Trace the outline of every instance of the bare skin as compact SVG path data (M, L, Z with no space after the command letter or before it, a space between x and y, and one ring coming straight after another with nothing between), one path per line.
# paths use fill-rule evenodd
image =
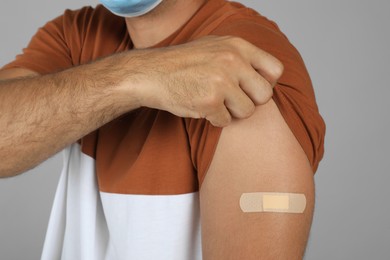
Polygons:
M271 98L273 86L282 72L283 67L279 61L267 53L240 39L229 37L209 37L180 46L160 49L131 51L103 59L91 64L81 66L57 73L42 76L24 69L13 69L0 72L0 157L2 161L0 165L0 177L14 176L33 167L70 144L115 118L125 113L143 106L165 110L182 117L205 118L216 126L227 126L233 118L247 118L253 113L255 105L263 104ZM152 20L158 22L160 13L178 23L161 23L161 27L148 31L143 39L137 30L147 27L148 22L147 15L127 20L129 31L137 48L145 48L165 38L172 32L172 28L178 27L193 15L203 1L192 1L194 4L180 4L180 12L175 9L166 9L170 4L168 0L149 15ZM180 18L174 19L174 13L180 13ZM171 0L182 3L187 1ZM141 73L137 68L143 68Z

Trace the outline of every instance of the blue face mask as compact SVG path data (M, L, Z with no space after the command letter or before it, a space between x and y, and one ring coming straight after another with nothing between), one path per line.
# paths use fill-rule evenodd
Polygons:
M163 0L100 0L101 3L109 10L113 13L119 16L126 17L135 17L140 16L147 13L153 9L160 4Z

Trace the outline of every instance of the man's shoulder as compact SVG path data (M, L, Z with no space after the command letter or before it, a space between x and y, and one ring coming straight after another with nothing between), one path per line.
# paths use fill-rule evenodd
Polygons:
M277 25L277 23L269 19L255 10L245 6L241 3L219 0L215 0L207 3L193 19L198 22L191 25L196 24L197 28L189 27L188 29L195 31L191 39L200 38L206 35L233 36L242 38L250 42L258 47L275 55L275 52L288 49L291 52L291 45L287 38Z
M240 37L256 45L265 41L282 41L288 42L288 40L284 33L282 32L276 22L273 21L255 11L255 10L242 6L241 8L235 9L235 12L234 12L220 23L218 27L216 27L212 34L221 35L228 35Z

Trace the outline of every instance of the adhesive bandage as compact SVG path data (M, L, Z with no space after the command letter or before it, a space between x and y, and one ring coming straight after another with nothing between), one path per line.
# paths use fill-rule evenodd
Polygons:
M306 198L304 194L292 193L286 193L264 192L258 192L254 193L243 193L240 198L240 207L242 211L246 213L257 212L268 212L291 213L303 213L306 207Z

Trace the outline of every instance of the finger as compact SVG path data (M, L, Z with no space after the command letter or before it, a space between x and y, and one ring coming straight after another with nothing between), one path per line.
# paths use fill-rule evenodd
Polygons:
M232 120L232 118L228 110L223 103L221 105L215 112L210 114L211 115L206 116L206 119L213 125L217 127L224 127L230 124Z
M232 116L232 117L237 118L246 118L253 114L253 113L255 109L255 104L239 86L233 86L229 88L226 88L227 90L225 94L225 105L228 110Z
M253 68L269 82L272 86L276 85L277 81L283 73L283 64L276 58L267 52L246 41L242 40L241 39L242 43L238 46L243 57L251 64Z
M273 87L270 82L258 73L250 66L244 66L244 68L239 74L239 83L241 88L252 101L255 105L261 105L266 103L272 98L273 92Z

